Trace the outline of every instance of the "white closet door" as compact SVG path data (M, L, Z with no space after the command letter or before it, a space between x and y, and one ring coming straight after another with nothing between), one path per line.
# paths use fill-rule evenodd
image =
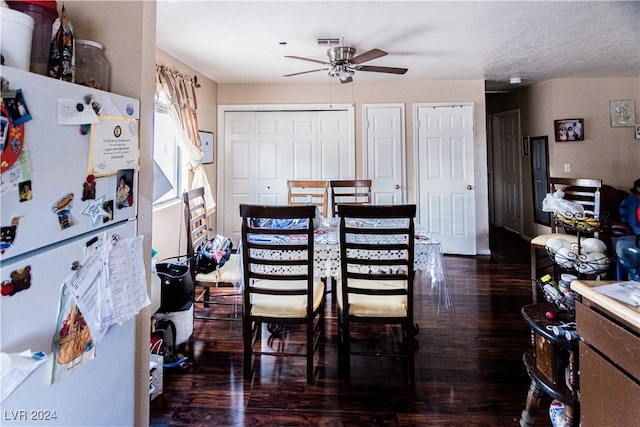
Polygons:
M222 216L218 218L218 232L230 237L235 242L239 242L240 235L239 205L243 203L254 203L253 195L255 190L254 174L255 150L255 112L226 112L224 118L225 122L224 143L224 149L223 164L218 167L223 175L218 178L224 181L224 195L216 201L217 207L222 210Z
M284 111L258 112L252 111L224 112L224 165L219 166L220 178L224 183L223 191L219 192L217 204L222 213L222 221L219 217L219 232L237 241L240 237L239 204L244 203L254 203L270 205L287 205L287 179L314 180L350 179L355 177L355 152L353 130L349 123L349 111Z

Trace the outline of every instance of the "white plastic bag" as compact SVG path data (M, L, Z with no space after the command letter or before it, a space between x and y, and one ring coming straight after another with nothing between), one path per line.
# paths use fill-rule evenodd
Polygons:
M580 216L584 215L584 207L578 203L563 199L565 193L558 189L556 192L547 194L542 204L542 210L545 212L555 212L563 215Z

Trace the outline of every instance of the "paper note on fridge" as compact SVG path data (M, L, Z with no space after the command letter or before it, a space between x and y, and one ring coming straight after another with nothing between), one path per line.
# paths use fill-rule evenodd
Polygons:
M78 125L99 123L99 119L90 105L86 105L77 101L69 99L58 99L58 124L63 125Z
M91 128L90 171L97 176L115 174L118 170L125 169L137 169L138 161L138 147L139 147L137 119L132 119L116 117L104 117L100 116L100 123L92 124Z

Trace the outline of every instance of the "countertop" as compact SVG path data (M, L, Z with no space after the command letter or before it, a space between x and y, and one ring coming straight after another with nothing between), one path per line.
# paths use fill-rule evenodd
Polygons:
M571 289L596 304L600 306L631 325L640 331L640 306L636 306L630 305L600 293L594 289L598 287L618 282L616 281L577 280L571 281Z

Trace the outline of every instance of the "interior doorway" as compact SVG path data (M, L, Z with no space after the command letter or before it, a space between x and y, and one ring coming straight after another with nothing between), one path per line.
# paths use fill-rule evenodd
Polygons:
M522 149L520 137L520 115L518 109L495 114L491 116L491 146L489 159L490 163L489 168L491 172L489 186L492 190L492 198L490 218L493 226L502 227L521 235L523 230L522 217Z

